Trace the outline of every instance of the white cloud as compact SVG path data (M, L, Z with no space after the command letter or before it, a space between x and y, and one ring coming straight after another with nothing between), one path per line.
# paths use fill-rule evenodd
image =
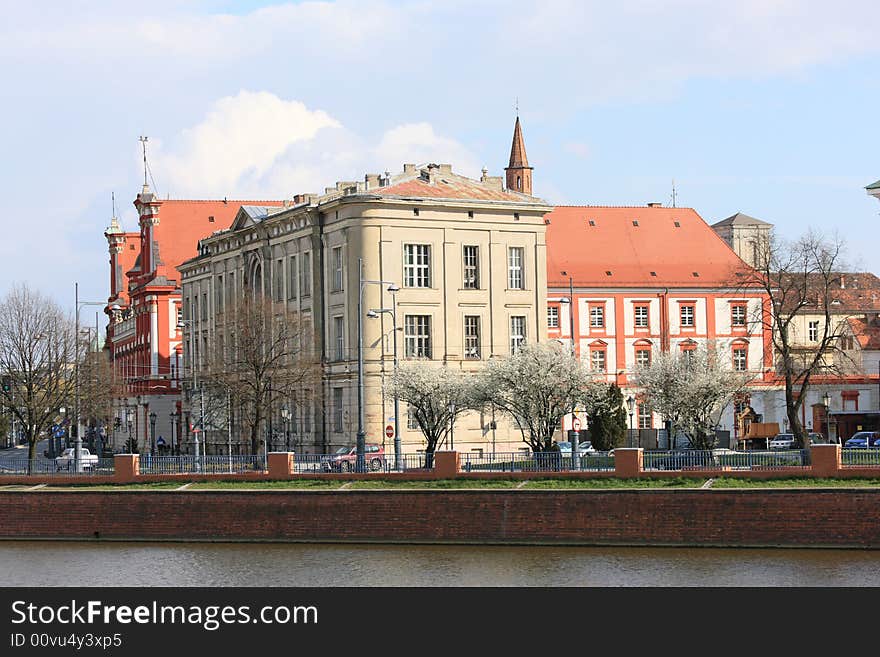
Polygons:
M262 199L287 197L298 192L318 192L340 180L360 180L366 172L400 171L404 162L450 162L455 171L472 176L479 176L478 159L459 142L436 133L429 123L411 123L388 129L373 143L345 128L338 120L321 110L311 110L297 100L284 100L267 91L242 93L216 101L204 119L172 140L154 141L149 159L160 195L169 194L173 197L212 198L220 197Z
M162 147L151 157L153 174L164 182L158 187L167 187L171 194L196 194L207 197L227 196L231 190L253 187L266 177L284 153L297 143L313 140L321 129L340 127L340 123L321 110L310 110L300 101L285 101L270 93L242 91L238 95L218 100L200 124L183 132L179 139L180 145L167 154Z

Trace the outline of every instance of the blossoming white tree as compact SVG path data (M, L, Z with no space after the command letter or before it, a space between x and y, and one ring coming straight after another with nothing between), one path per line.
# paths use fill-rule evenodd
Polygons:
M561 425L562 418L576 407L584 407L589 411L599 404L607 385L572 355L568 348L555 342L527 344L510 357L490 361L484 371L477 376L477 403L493 403L516 422L526 443L535 452L550 451L554 433Z
M642 389L641 396L647 404L671 423L670 434L674 436L679 429L688 435L691 446L698 449L711 449L715 444L715 428L725 407L738 395L744 392L753 375L747 372L738 372L723 365L723 358L714 344L676 353L664 352L657 354L650 365L639 369L634 378L635 385Z
M426 440L426 467L433 467L433 455L437 447L446 437L450 431L456 418L474 406L474 378L452 368L432 364L415 362L410 364L401 364L387 386L387 394L396 396L408 404L411 412Z

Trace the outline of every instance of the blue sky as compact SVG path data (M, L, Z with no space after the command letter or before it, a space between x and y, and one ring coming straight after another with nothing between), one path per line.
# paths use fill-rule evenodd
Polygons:
M0 111L0 207L5 238L0 242L1 294L15 281L26 281L70 308L76 280L83 300L104 300L108 293L108 253L103 233L111 216L110 195L114 192L124 228L135 229L132 201L142 180L138 135L148 135L151 169L159 195L177 198L281 198L362 177L365 172L400 171L404 162L445 161L466 175L501 174L509 151L517 97L537 195L560 204L638 205L669 201L674 178L678 205L694 207L709 224L740 211L773 223L782 237L794 238L810 227L839 232L847 242L851 266L880 274L880 206L863 188L880 177L878 116L880 41L873 26L874 6L868 1L750 0L723 4L692 0L602 2L489 0L313 2L198 1L20 3L2 0L4 19L0 32L0 68L4 73Z

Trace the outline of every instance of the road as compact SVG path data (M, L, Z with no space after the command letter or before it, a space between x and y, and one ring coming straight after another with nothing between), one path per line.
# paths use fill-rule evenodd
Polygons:
M0 469L7 470L20 468L28 458L28 444L15 446L11 448L0 449ZM44 439L37 443L36 459L38 463L49 463L53 460L43 457L43 452L48 449L49 445L48 439Z

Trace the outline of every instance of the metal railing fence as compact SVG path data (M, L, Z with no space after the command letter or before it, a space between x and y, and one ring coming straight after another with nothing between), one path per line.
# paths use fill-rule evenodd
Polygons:
M614 471L614 457L606 452L595 451L581 456L576 469L570 456L554 452L517 453L473 454L462 454L461 459L461 470L466 473L471 472L537 472L602 471Z
M71 460L58 464L52 459L39 459L29 460L25 458L5 459L0 465L0 475L25 475L29 474L67 476L71 475L94 476L112 476L114 472L114 459L110 458L106 459L88 460L83 460L78 473L75 461Z
M869 448L845 448L841 449L841 467L848 467L871 466L880 467L880 447L873 447Z
M347 455L341 458L337 455L319 454L297 454L295 457L294 472L298 474L319 473L340 473L355 472L357 463L355 459ZM401 454L396 460L393 454L369 454L365 455L364 467L366 473L388 473L420 470L424 470L426 466L426 458L424 453Z
M723 450L667 450L663 451L648 451L643 454L643 471L670 470L689 470L714 469L725 467L740 470L748 470L755 468L807 467L808 457L806 450L745 451Z
M141 474L192 474L196 473L209 474L239 474L249 472L264 472L265 468L262 455L213 455L196 457L195 455L165 456L153 456L146 454L139 457L139 470Z

